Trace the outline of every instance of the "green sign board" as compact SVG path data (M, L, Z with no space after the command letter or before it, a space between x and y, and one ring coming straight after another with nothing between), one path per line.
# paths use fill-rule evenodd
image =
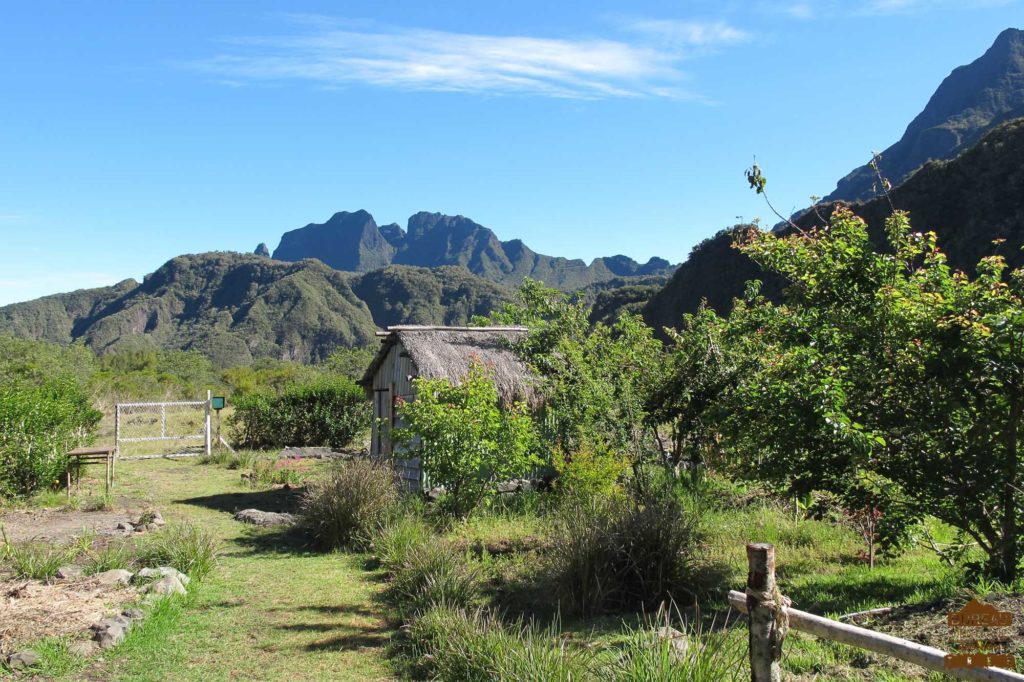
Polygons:
M211 401L211 405L212 409L219 411L226 406L226 399L223 397L212 397Z

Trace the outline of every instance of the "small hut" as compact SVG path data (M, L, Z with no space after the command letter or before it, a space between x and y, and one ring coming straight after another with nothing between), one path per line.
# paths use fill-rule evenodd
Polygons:
M507 405L519 399L533 404L536 396L532 373L512 350L512 344L526 336L528 329L524 327L456 327L410 326L390 326L385 332L377 332L383 343L360 382L373 404L373 420L370 455L375 458L392 458L395 448L389 437L390 430L398 426L395 408L397 398L412 402L416 398L413 380L419 377L434 379L441 378L457 383L467 376L472 362L482 362L492 374L501 401ZM421 489L424 478L417 458L395 460L396 468L407 487L413 490Z

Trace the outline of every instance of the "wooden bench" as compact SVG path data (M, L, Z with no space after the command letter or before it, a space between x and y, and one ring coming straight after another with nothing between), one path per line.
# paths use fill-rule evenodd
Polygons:
M66 470L66 476L67 496L71 496L72 474L72 459L75 463L75 473L76 489L80 491L81 470L83 462L93 462L104 461L106 465L105 478L105 492L108 496L113 485L115 447L102 447L84 447L75 449L69 452Z

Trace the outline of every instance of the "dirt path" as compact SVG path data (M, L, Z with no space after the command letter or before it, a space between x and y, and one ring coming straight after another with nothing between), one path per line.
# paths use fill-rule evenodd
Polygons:
M124 534L116 530L117 523L130 521L130 513L125 511L63 511L45 509L41 510L19 510L9 511L0 516L0 522L8 539L12 542L32 541L44 541L56 543L66 543L88 531L98 536Z
M217 572L194 592L194 603L181 615L175 627L152 647L144 647L118 660L89 670L84 678L126 680L381 680L391 678L384 652L392 633L373 597L381 585L374 575L363 570L361 557L307 551L278 531L256 530L233 520L231 513L238 509L253 507L269 511L285 511L295 498L285 491L248 492L239 485L239 473L193 462L153 460L124 464L119 493L150 500L169 520L189 519L203 524L223 541L224 553Z

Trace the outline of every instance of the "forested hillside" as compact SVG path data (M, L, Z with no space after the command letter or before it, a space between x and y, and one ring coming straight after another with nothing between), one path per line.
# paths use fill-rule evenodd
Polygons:
M56 295L0 308L0 331L24 338L66 343L79 340L97 352L141 346L200 351L222 366L246 364L257 358L266 357L306 362L324 360L336 346L354 347L370 343L378 326L403 323L438 324L465 324L473 315L484 314L509 297L505 289L457 267L431 269L397 266L366 274L340 272L312 259L290 264L258 256L233 253L208 253L176 257L139 283L129 279L115 286Z
M931 162L891 191L888 199L884 196L851 205L852 210L868 222L872 239L879 246L884 244L882 232L884 220L892 211L892 206L909 212L916 228L936 232L939 244L954 267L970 271L982 256L997 252L1005 256L1011 268L1024 264L1024 171L1020 162L1024 155L1024 119L1016 119L995 128L976 145L952 160ZM752 279L764 281L763 292L773 298L781 292L782 280L765 272L732 246L734 239L731 231L723 231L694 248L688 259L681 265L665 288L655 294L642 310L647 322L657 328L678 325L684 313L695 311L704 298L714 310L727 313L736 297L742 296L746 282ZM797 219L797 224L806 229L828 218L836 204L827 202ZM992 240L1005 240L997 249Z

